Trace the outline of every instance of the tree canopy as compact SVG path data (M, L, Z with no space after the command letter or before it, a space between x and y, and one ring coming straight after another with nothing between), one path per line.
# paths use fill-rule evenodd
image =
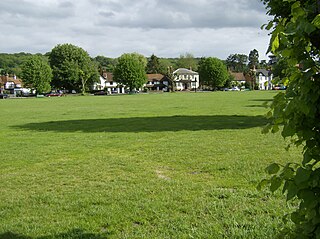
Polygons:
M103 56L99 55L100 56L97 56L93 59L97 64L99 68L105 70L109 72L112 72L116 64L116 59Z
M161 67L159 58L153 54L152 54L150 58L148 59L147 68L147 73L153 74L158 73L162 72L161 71Z
M307 0L303 1L293 0L263 0L267 7L269 15L274 18L264 27L272 32L269 50L279 58L286 62L287 67L285 71L284 82L287 86L286 91L277 95L274 99L269 113L272 123L265 128L266 132L270 131L275 132L281 130L282 137L291 139L291 145L302 146L302 158L300 164L289 162L285 165L273 164L267 168L267 172L273 176L269 179L262 181L260 185L269 184L271 191L275 191L283 185L283 191L286 195L288 202L296 198L300 204L287 218L295 224L295 230L282 231L292 238L320 238L320 206L319 199L320 185L319 181L320 177L319 163L320 159L320 80L320 40L320 0Z
M63 88L69 90L80 90L83 92L88 89L89 85L97 81L99 78L97 67L92 61L89 55L86 51L79 47L71 44L62 44L57 46L53 48L49 56L50 62L53 72L53 86L57 88Z
M212 87L214 90L218 87L222 87L228 79L229 77L227 69L223 62L217 58L210 57L208 58L203 58L200 60L198 70L201 84L207 86Z
M245 72L245 71L247 67L248 60L248 56L244 54L232 54L228 56L225 62L226 62L226 64L229 69L230 70L234 72Z
M34 56L32 54L28 53L21 52L21 53L8 54L6 53L0 53L0 74L14 74L18 76L19 77L21 77L22 70L22 66L26 60L27 61L30 57ZM42 57L45 59L47 57L40 55L42 54L35 54Z
M46 61L40 56L32 56L23 64L22 69L21 77L25 86L36 90L37 93L42 93L49 92L51 89L50 83L52 79L52 71L47 61Z
M252 49L254 50L250 51L248 59L249 61L248 65L250 69L257 69L259 65L259 54L257 50L256 49Z
M188 53L183 54L182 53L176 63L178 68L185 68L189 69L191 68L193 70L197 70L198 65L197 62L197 61L193 55L193 54L186 52Z
M118 62L114 70L114 79L118 82L129 87L130 91L132 91L135 89L139 89L146 81L146 75L145 70L146 64L146 60L143 59L143 56L136 53L128 53L124 54L118 58Z

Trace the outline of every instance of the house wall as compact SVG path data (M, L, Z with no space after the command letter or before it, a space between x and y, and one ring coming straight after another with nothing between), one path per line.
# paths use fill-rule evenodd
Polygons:
M272 90L273 85L272 82L272 78L273 78L272 74L269 76L264 76L264 75L260 73L257 78L257 83L260 91L261 90Z
M175 80L176 88L178 91L185 90L187 84L187 88L193 90L191 89L199 88L199 75L195 74L183 74L176 76ZM180 82L184 80L191 80L191 82Z
M125 89L124 87L120 87L117 82L113 81L114 82L111 82L101 76L100 75L99 82L94 83L92 89L95 90L102 90L106 89L109 94L114 93L125 93Z

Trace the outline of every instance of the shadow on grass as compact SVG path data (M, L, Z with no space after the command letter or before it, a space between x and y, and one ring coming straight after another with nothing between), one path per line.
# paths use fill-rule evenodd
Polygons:
M7 233L0 234L0 239L104 239L108 238L107 235L102 235L90 233L85 233L83 230L79 229L74 229L68 232L54 235L43 236L37 237L33 237L25 236L23 235L10 232L5 232Z
M261 108L267 108L269 107L264 104L259 105L255 104L257 105L248 105L245 107L258 108L258 107Z
M117 118L99 119L65 120L67 121L55 121L35 123L28 123L28 124L13 126L16 128L25 130L44 131L67 132L78 132L76 131L85 132L147 132L180 131L185 130L189 131L210 130L237 129L243 129L262 126L266 124L267 120L262 116L216 115L210 116L170 116L148 117Z
M249 101L262 102L271 102L274 100L272 99L253 99Z

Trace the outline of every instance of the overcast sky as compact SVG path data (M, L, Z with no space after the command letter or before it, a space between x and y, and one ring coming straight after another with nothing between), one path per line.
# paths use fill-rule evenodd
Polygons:
M50 51L56 44L70 43L82 47L93 57L100 55L111 57L119 57L122 53L137 52L147 56L154 54L160 57L178 57L182 54L189 52L198 57L205 56L214 56L225 60L228 55L236 53L249 54L250 50L257 49L262 60L267 58L265 54L269 40L268 33L260 29L261 25L267 22L266 10L260 0L79 0L75 1L61 0L0 0L0 53L26 52L35 53L44 53Z

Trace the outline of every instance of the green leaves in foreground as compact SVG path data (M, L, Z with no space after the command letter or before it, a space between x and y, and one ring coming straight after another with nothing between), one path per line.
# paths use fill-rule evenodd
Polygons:
M319 61L320 55L320 1L276 0L261 0L266 4L269 15L274 16L265 29L272 30L269 48L278 59L286 63L285 73L282 80L287 87L286 91L277 95L274 99L268 117L272 122L264 128L263 132L276 132L280 130L283 138L290 138L290 143L287 148L292 145L303 146L303 155L301 163L282 166L274 163L265 170L272 175L270 179L263 180L257 188L268 185L272 193L282 186L288 201L296 200L300 204L291 215L291 220L295 225L295 230L289 230L285 233L291 238L320 238L320 170L318 164L320 160L320 77L320 65Z
M320 192L320 177L319 179L320 169L315 169L310 165L302 166L295 164L288 163L288 164L284 166L274 163L266 167L266 172L272 176L270 178L262 180L257 187L259 191L264 187L268 187L271 192L274 192L282 187L282 192L286 194L286 201L295 201L297 198L300 202L299 209L291 213L289 218L294 222L299 230L308 230L304 232L314 234L320 222L319 217L319 212L320 200L319 196Z

